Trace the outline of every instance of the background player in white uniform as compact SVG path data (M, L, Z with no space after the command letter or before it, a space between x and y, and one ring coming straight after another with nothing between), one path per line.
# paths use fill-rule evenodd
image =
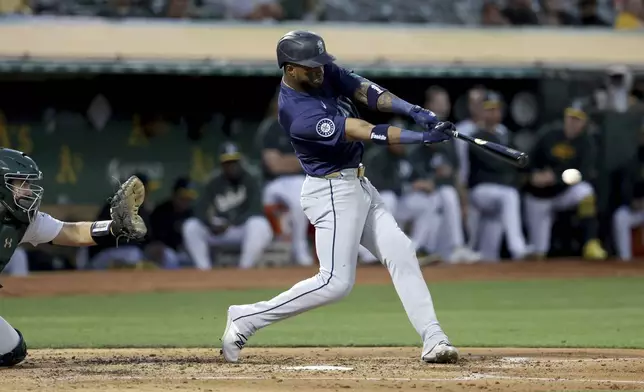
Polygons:
M133 240L141 240L148 230L137 213L146 193L139 178L132 177L124 183L113 199L112 206L114 213L111 220L94 222L62 222L45 213L38 211L44 189L37 183L42 180L42 174L33 160L22 152L0 147L0 174L5 181L0 188L0 218L2 222L0 228L0 273L4 269L20 243L30 243L35 246L50 242L55 245L73 246L78 247L95 245L99 243L111 242L116 243L116 238L121 236ZM27 346L21 333L0 316L0 367L13 366L23 361L27 354Z
M455 140L430 146L426 149L416 149L413 160L415 165L419 165L418 169L432 177L436 188L437 217L431 220L432 230L425 246L438 254L440 258L451 263L457 263L461 262L472 263L480 260L481 255L468 248L465 244L463 225L463 215L460 195L467 191L465 185L461 183L458 177L459 163L456 147L467 143ZM425 108L435 113L438 119L445 121L449 118L451 107L449 96L446 90L437 86L432 86L426 92Z
M222 147L220 155L221 170L214 173L213 177L205 186L200 194L195 207L195 216L187 219L182 226L183 241L187 251L198 269L206 270L212 268L211 247L226 247L241 248L239 268L251 268L257 265L265 250L271 243L273 235L269 222L262 212L260 178L241 162L242 157L238 146L227 141Z
M478 85L469 90L468 95L468 112L470 117L456 124L457 129L460 134L471 135L480 129L484 124L485 109L484 108L487 89L483 86ZM459 161L459 172L458 176L461 183L466 184L468 180L469 168L468 143L456 140L455 145ZM495 127L496 131L499 135L504 137L508 134L508 130L500 121Z
M323 39L312 32L295 31L287 34L279 40L277 47L278 65L284 69L279 100L279 122L287 133L307 175L301 194L301 203L307 216L316 229L316 246L320 267L316 276L298 283L289 290L267 301L229 307L227 325L222 338L222 352L226 361L235 362L249 337L258 330L276 322L317 307L340 300L350 292L355 281L356 267L359 245L363 245L386 266L409 319L423 342L422 360L429 362L455 362L459 355L443 331L436 317L431 296L422 275L411 241L400 229L377 191L365 176L361 162L364 147L362 141L370 140L377 144L429 144L449 140L455 131L452 123L438 123L434 115L395 96L379 86L332 63L335 59L327 53ZM382 124L375 126L357 118L348 117L342 107L344 102L354 99L376 110L412 117L415 122L425 127L422 133Z
M518 173L512 166L505 164L501 161L490 159L485 151L475 148L468 148L468 159L470 163L468 179L470 208L468 212L468 219L475 223L470 226L477 229L472 234L475 241L474 249L480 252L484 260L499 260L502 237L504 233L507 245L513 259L523 259L532 251L526 244L522 229L520 198L517 187L518 183ZM508 136L497 131L501 120L501 96L495 92L487 91L484 101L484 119L482 128L475 132L471 136L509 146Z
M468 246L473 249L476 245L478 232L478 223L479 217L477 211L471 208L469 201L469 193L466 186L469 179L469 160L468 143L456 140L455 146L459 164L458 173L458 180L465 188L460 192L462 206L468 237ZM484 118L485 114L484 103L487 89L484 86L478 85L470 89L468 93L468 111L470 117L456 124L457 132L467 135L471 135L484 126ZM500 122L494 127L499 136L505 138L508 133L507 128Z
M283 230L277 215L286 207L290 224L290 232L292 243L293 256L297 265L308 266L313 265L313 258L310 251L307 238L309 222L301 207L299 198L301 189L305 179L305 175L290 143L288 136L282 130L277 117L277 94L270 104L269 114L260 125L257 137L261 148L263 175L265 183L263 191L263 200L264 212L270 220L275 234L279 236Z
M633 258L632 239L632 229L644 226L644 126L640 135L640 142L636 157L630 166L630 172L626 179L622 181L622 205L615 210L612 219L613 238L617 255L622 261L629 261Z

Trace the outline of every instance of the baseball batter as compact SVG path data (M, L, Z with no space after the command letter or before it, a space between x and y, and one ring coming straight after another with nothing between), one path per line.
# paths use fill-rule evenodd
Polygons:
M279 121L291 142L307 176L301 191L301 203L304 211L316 230L316 245L320 266L318 275L298 283L289 290L267 301L229 307L227 325L222 338L222 353L227 361L236 362L247 340L258 330L278 321L341 299L351 292L355 279L358 248L361 243L388 268L397 292L410 320L423 342L422 359L427 362L456 362L458 354L438 322L430 293L424 280L411 241L398 227L394 218L385 206L378 192L365 176L365 169L362 165L363 142L370 140L377 144L429 144L449 140L455 130L452 123L438 123L433 113L400 99L381 87L335 64L335 58L327 53L324 41L319 35L305 31L292 31L283 36L277 44L277 61L283 72L279 98ZM421 133L384 124L374 125L349 115L345 107L351 98L375 110L409 116L426 129Z
M102 243L116 243L118 237L141 241L147 233L147 229L137 211L146 195L143 185L137 177L133 176L123 184L112 200L112 220L92 222L63 222L39 211L43 188L37 184L42 178L42 174L33 160L22 152L0 147L0 172L5 180L0 190L0 243L4 244L0 250L0 273L4 269L20 243L30 243L35 246L44 243L67 246L90 246ZM27 346L21 333L10 325L0 316L0 367L15 366L27 357Z

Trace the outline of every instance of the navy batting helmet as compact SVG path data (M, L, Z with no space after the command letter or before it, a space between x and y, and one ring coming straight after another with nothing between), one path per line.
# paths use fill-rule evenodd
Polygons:
M322 66L335 61L335 57L327 53L325 43L322 37L312 32L306 31L291 31L284 35L278 42L276 51L278 64L281 69L287 63L296 64L312 68Z

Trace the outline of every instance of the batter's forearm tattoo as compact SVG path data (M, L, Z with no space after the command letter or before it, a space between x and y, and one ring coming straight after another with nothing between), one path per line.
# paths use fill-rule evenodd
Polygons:
M377 110L383 112L392 112L394 108L393 107L393 102L396 96L388 91L386 91L378 97L377 104ZM368 89L373 83L365 79L363 79L354 94L354 99L359 102L365 105L368 105Z
M363 78L359 86L356 90L353 97L356 101L361 103L365 105L368 105L368 94L367 96L368 89L371 84L371 82L364 79Z
M393 102L394 98L398 98L396 96L388 91L386 91L379 97L377 102L378 110L382 112L392 112L393 110Z

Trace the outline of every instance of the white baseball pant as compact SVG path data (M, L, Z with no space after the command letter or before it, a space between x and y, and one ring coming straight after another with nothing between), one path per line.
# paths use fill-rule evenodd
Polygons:
M205 224L197 218L193 217L186 220L182 226L183 242L186 250L198 269L207 270L212 268L212 262L210 252L210 247L223 247L230 246L237 247L241 246L241 253L239 267L243 269L251 268L257 265L265 250L271 243L273 236L272 230L268 221L264 216L252 216L242 225L229 227L223 234L217 235L213 234Z
M399 199L393 191L383 191L380 195L385 207L395 218L398 224L402 226L411 221L410 239L416 251L427 243L429 238L434 234L437 229L437 198L436 194L429 194L421 192L412 192L403 196ZM359 250L360 257L364 262L369 263L378 261L377 257L370 252L362 245Z
M644 224L644 211L636 211L626 206L620 206L613 214L612 220L613 230L613 236L618 257L622 260L627 261L632 260L632 245L631 232L632 228L639 226Z
M18 343L20 342L18 333L15 330L7 321L0 317L0 356L1 356L10 352L17 347Z
M356 169L341 170L341 176L333 179L307 177L302 190L301 204L307 216L316 229L316 247L320 265L319 273L313 277L298 283L289 290L267 301L230 307L230 314L236 325L245 336L250 336L259 329L276 322L317 307L335 302L349 294L355 282L356 266L359 244L363 245L380 260L388 269L397 292L412 324L427 346L448 340L438 323L430 293L425 282L411 241L398 226L393 216L386 208L384 202L377 191L366 178L359 178Z
M468 212L470 223L477 231L476 235L477 243L475 249L479 251L484 260L491 261L499 260L502 235L505 234L508 249L513 259L520 259L526 256L529 252L522 229L520 199L517 189L513 187L491 183L483 183L476 186L470 190L470 198L471 208Z
M462 221L462 215L460 201L457 190L452 185L443 185L438 187L435 193L435 208L436 216L432 219L431 224L432 229L427 244L427 248L439 254L442 259L449 260L456 249L464 247L465 244Z
M306 175L291 175L279 177L271 181L265 186L263 194L263 202L264 206L268 205L283 204L288 208L292 232L292 242L294 257L296 261L299 265L308 266L313 265L313 259L309 248L307 235L309 222L301 207L300 200L300 194Z
M534 251L540 254L547 254L550 246L551 233L555 212L565 210L577 206L583 199L594 194L594 190L590 184L582 181L570 187L558 196L551 198L538 198L528 194L524 198L525 206L525 216L529 241L534 247Z

